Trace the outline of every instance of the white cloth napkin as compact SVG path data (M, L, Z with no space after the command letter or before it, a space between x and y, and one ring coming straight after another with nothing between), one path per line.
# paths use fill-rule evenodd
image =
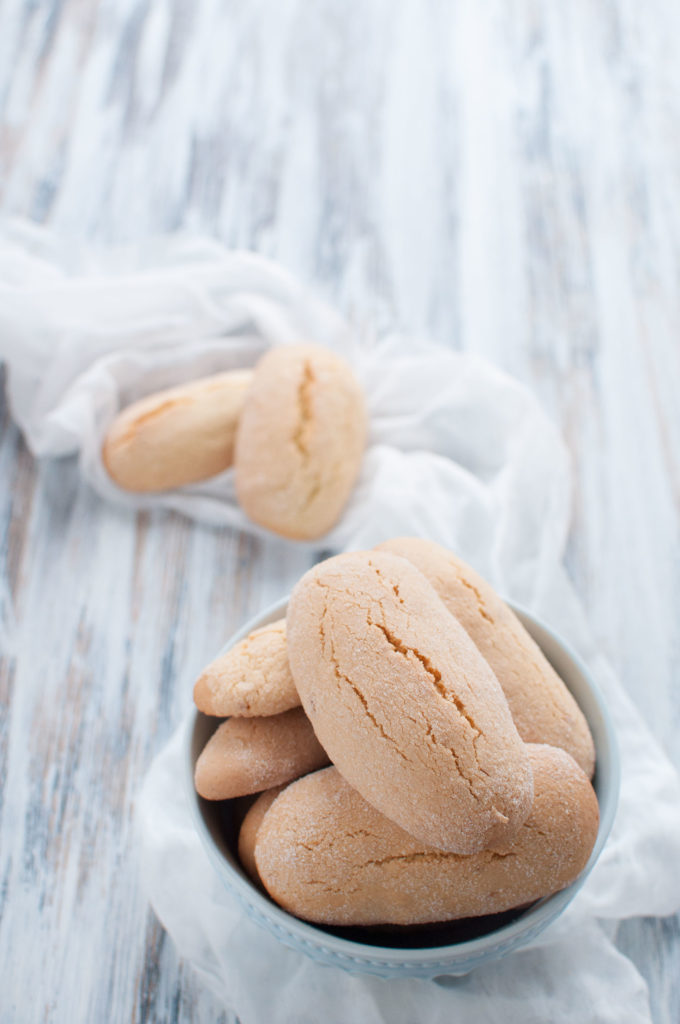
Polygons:
M405 979L386 982L320 966L282 946L252 922L215 876L195 834L184 794L179 732L152 765L138 804L142 866L149 899L180 951L243 1024L287 1022L440 1022L650 1021L646 984L612 940L616 921L634 915L668 915L680 907L680 780L605 661L593 650L581 609L560 563L569 519L569 469L566 451L551 423L525 388L483 361L408 338L355 339L343 321L279 268L251 254L228 252L212 242L169 241L139 255L119 254L75 277L58 269L42 235L19 228L0 245L0 358L8 361L10 406L36 455L78 454L83 474L103 496L132 507L168 505L200 520L256 531L235 504L231 473L169 494L137 497L120 492L106 477L99 454L104 431L118 407L150 391L220 369L252 365L267 346L307 337L342 351L354 365L367 390L371 424L369 445L359 483L340 524L322 542L335 550L368 547L392 535L425 535L456 550L509 596L532 609L564 635L586 658L605 692L617 726L623 764L620 806L613 832L594 871L566 913L530 947L447 985Z

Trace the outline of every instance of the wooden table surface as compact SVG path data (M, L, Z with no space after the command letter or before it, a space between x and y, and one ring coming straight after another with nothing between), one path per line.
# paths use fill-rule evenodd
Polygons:
M574 457L575 495L567 564L597 637L670 757L680 766L680 615L680 7L663 0L490 1L267 0L1 0L0 10L0 214L33 217L73 243L112 243L183 228L276 257L315 286L358 324L407 329L489 357L532 387L561 426ZM1 641L0 1019L12 1021L231 1021L175 952L142 898L134 861L133 802L145 770L181 715L195 673L245 617L284 592L314 557L288 545L201 527L169 513L128 515L105 505L81 482L72 460L35 464L3 406L0 437ZM630 921L619 929L618 942L647 978L655 1021L680 1020L680 925L677 919Z

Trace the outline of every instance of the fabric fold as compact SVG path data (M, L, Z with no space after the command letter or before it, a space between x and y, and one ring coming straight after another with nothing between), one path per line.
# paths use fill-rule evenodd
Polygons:
M359 338L341 318L281 268L253 254L226 251L214 241L167 239L144 251L114 253L75 276L63 272L64 254L51 249L42 232L17 226L0 245L0 359L7 361L10 407L33 452L40 457L77 456L82 474L103 498L131 509L166 506L200 521L258 533L236 504L231 470L207 482L156 495L127 495L107 477L100 455L104 433L118 409L146 393L219 370L253 365L269 346L310 339L342 352L354 366L369 396L370 437L359 482L340 522L321 543L326 551L366 548L392 536L420 534L456 550L504 594L535 612L572 643L589 664L606 695L617 727L622 756L622 796L613 831L598 864L565 914L534 945L454 981L397 980L387 983L322 967L283 946L253 923L216 877L194 831L184 787L180 731L176 733L150 770L137 806L142 870L150 901L180 952L243 1024L359 1020L363 1023L467 1020L479 1022L588 1021L649 1022L647 987L630 960L614 947L611 923L635 915L667 915L680 908L680 780L605 660L595 651L580 604L561 564L570 515L569 457L556 429L527 389L485 361L409 337Z

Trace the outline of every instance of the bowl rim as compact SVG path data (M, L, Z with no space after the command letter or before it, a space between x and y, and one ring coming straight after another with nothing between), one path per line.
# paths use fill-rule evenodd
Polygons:
M578 877L567 887L532 904L514 920L480 936L452 944L414 948L394 948L367 942L359 942L334 935L285 911L228 862L216 845L201 812L201 800L193 784L194 762L192 751L193 734L201 712L193 706L187 716L183 741L186 767L185 780L193 821L208 857L219 876L264 927L273 928L280 940L308 948L311 956L320 951L330 958L360 967L395 968L445 969L464 961L467 970L494 955L499 955L533 939L565 909L583 885L600 855L611 830L618 804L621 777L620 756L615 727L602 692L584 661L565 639L533 612L514 601L503 598L532 636L541 632L572 665L585 681L594 705L601 718L601 734L606 738L609 784L603 801L598 794L600 817L596 840L586 865ZM217 657L229 650L254 630L285 616L290 595L286 595L247 620L223 646Z

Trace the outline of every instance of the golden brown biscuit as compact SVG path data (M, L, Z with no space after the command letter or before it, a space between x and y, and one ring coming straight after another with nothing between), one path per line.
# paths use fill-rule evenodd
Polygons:
M207 666L194 686L194 703L204 714L220 716L257 717L276 715L300 705L300 699L294 683L288 660L285 620L280 620L252 632L247 637Z
M232 465L237 423L253 375L250 369L217 374L147 396L122 410L110 426L103 446L102 457L108 473L119 487L131 492L155 492L179 487L217 475Z
M235 460L235 477L238 500L250 519L274 532L293 539L312 539L322 536L334 525L347 501L358 474L366 436L366 416L362 392L348 365L332 352L314 345L291 345L273 349L257 364L253 384L248 394L237 432Z
M463 628L453 619L425 577L406 560L385 552L358 552L334 557L312 568L293 589L287 616L289 662L302 703L324 748L341 773L372 805L422 841L453 852L472 853L513 836L530 811L533 790L529 761L496 678Z
M261 884L255 860L255 846L257 834L264 817L276 798L283 790L285 786L278 786L262 793L257 797L248 810L240 827L238 841L238 852L239 858L248 875L257 883Z
M310 723L301 708L295 708L282 714L265 718L230 718L219 726L198 758L195 768L195 786L199 795L209 800L222 800L251 794L283 784L328 764L329 759L317 739Z
M505 694L519 734L525 742L547 744L560 747L570 753L587 774L592 778L595 760L594 744L584 716L568 689L515 615L488 583L468 565L448 550L430 541L417 538L396 538L379 545L377 550L388 551L407 559L427 577L448 609L464 627L494 672Z
M574 881L585 867L597 835L599 814L596 796L585 774L568 754L556 748L534 745L527 747L533 770L535 790L534 806L512 844L466 856L447 853L421 844L368 804L343 778L333 766L291 784L267 811L257 833L255 855L258 872L268 892L283 908L306 920L330 925L419 924L499 913L554 893Z

